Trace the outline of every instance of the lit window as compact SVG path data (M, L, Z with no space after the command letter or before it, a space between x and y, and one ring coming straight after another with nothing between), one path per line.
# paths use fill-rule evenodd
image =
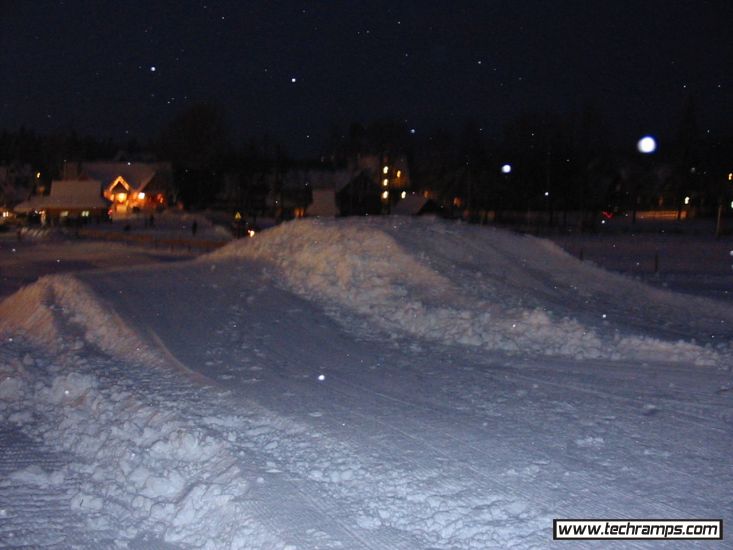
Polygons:
M387 178L386 178L384 179L383 179L382 183L384 187L387 187L389 182Z
M383 174L387 175L386 174L388 173L389 167L385 165L383 168Z
M139 194L138 192L138 199L143 200L144 200L146 195L145 194L144 192L140 192Z
M396 175L397 178L401 178L402 174L401 170L397 170Z
M382 199L387 200L389 197L389 191L384 191L381 196L382 196Z

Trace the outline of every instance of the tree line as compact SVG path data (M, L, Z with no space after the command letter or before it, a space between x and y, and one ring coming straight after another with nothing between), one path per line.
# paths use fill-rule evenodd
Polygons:
M254 215L266 212L265 199L289 169L306 166L324 170L344 168L357 155L401 155L408 159L413 190L428 193L450 213L478 220L489 212L498 217L520 211L542 211L549 220L560 223L568 211L585 213L591 220L598 211L613 213L643 209L694 209L701 215L711 214L722 201L728 201L733 185L726 177L733 169L733 137L712 139L698 130L693 100L688 100L675 135L661 137L662 147L651 156L637 152L633 143L615 144L601 115L592 108L569 115L542 113L520 115L499 132L492 132L475 121L466 121L459 132L440 129L417 135L401 121L387 120L352 124L346 129L335 128L321 146L322 154L314 159L295 159L278 140L266 137L252 138L236 145L225 112L217 106L203 103L191 106L172 119L156 138L144 144L133 139L121 142L70 133L59 135L42 135L26 129L0 132L0 164L26 163L43 174L44 179L58 178L66 161L108 160L122 149L130 156L171 162L177 197L187 208L232 207ZM220 205L223 187L228 187L227 205Z

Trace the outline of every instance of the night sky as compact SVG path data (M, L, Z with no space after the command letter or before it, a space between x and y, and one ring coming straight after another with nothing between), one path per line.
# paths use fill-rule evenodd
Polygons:
M231 2L87 1L51 1L0 0L0 128L17 129L21 125L41 132L73 130L98 136L151 138L184 107L200 101L213 101L223 108L236 138L270 134L297 155L315 152L333 127L345 131L351 121L367 122L389 118L403 121L420 137L439 127L457 130L472 118L490 135L499 135L503 125L521 113L572 113L591 105L609 122L615 140L627 140L646 132L661 135L675 130L689 94L694 98L700 131L713 137L733 131L733 1L508 0L460 1Z

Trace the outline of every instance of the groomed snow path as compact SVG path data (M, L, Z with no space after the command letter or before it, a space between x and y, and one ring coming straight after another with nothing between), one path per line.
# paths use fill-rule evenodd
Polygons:
M58 461L13 473L3 490L16 492L39 485L72 499L62 517L72 524L65 532L72 538L82 532L96 543L238 548L551 548L552 518L733 518L733 382L727 362L730 347L699 345L715 326L717 343L730 341L731 308L711 302L708 317L692 321L692 306L671 294L656 291L646 304L639 284L606 275L592 283L598 292L576 289L584 284L572 260L551 247L548 255L525 267L526 279L511 273L515 244L499 236L503 274L481 282L476 259L409 255L411 273L405 281L387 269L375 272L367 251L343 261L350 270L336 281L318 272L339 270L339 264L288 267L310 271L294 275L283 269L283 258L232 250L192 263L88 273L72 278L99 310L63 297L53 284L43 300L61 328L45 340L62 351L54 360L29 347L26 339L4 350L8 373L0 398L12 389L29 400L58 405L39 409L23 419L23 399L5 401L4 425L65 456ZM452 344L455 338L441 338L442 319L467 320L499 326L494 334ZM10 512L16 504L0 501L0 543L11 546L29 522ZM105 439L105 449L87 449L47 433L53 427L87 445L84 431ZM360 275L380 277L363 308L353 283ZM60 528L56 539L25 538L41 548L79 544ZM400 246L417 248L420 233L429 238L436 227L401 228L406 234ZM540 271L540 264L571 266L569 287L581 297L570 299L561 274ZM509 338L511 325L546 335L550 352L542 354L541 339L530 335ZM338 241L340 230L318 224L301 228ZM601 289L607 283L639 295L611 301L614 288ZM480 296L491 315L484 319L470 292ZM91 326L101 319L124 341ZM450 293L456 313L436 309ZM624 548L658 547L654 542L624 542ZM681 308L661 325L657 312ZM597 548L597 543L561 543L570 548ZM62 388L85 391L70 402ZM385 239L393 230L372 231L371 239ZM609 317L616 317L611 336L603 335ZM688 548L695 544L664 542L665 548ZM417 319L393 308L400 301ZM458 235L470 244L482 244L469 234ZM33 370L43 371L44 381L31 380ZM41 508L52 518L57 502ZM700 544L700 548L724 547L725 542ZM399 269L403 251L391 251ZM356 224L359 235L374 227Z

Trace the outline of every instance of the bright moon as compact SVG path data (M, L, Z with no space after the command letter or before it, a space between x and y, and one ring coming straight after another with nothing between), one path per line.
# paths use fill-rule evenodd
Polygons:
M650 136L643 136L637 144L638 151L645 154L649 154L654 152L657 148L657 144L654 138Z
M508 174L511 173L512 168L510 164L504 164L501 168L501 172L504 174Z

